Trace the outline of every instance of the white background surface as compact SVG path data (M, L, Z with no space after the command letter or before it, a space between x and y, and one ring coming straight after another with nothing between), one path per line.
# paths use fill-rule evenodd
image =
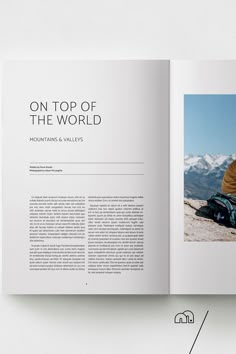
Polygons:
M88 59L141 59L163 58L180 59L236 59L236 42L235 1L186 1L151 1L125 0L87 1L0 0L0 50L1 62L6 59ZM110 296L89 297L83 296L0 296L0 354L18 354L105 353L175 353L188 353L206 310L211 310L206 323L192 354L234 352L236 345L236 297L206 297ZM197 324L185 327L173 325L173 315L186 309L194 310Z

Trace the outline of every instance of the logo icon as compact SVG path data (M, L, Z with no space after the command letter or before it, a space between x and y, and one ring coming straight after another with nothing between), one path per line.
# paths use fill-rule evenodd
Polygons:
M180 313L176 314L175 318L174 319L174 323L179 324L193 324L194 322L194 313L192 311L188 310L187 310L182 313Z

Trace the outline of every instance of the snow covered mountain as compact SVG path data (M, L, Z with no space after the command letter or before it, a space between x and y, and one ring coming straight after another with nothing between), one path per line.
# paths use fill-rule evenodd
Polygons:
M184 158L184 171L185 197L195 199L207 199L213 194L218 191L221 191L221 184L224 173L228 166L232 161L236 159L236 154L228 155L216 155L206 154L197 156L191 155L186 155Z

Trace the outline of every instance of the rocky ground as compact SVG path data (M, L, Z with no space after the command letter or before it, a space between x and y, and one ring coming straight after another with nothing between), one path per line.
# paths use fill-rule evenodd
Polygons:
M236 241L236 228L232 228L221 225L210 219L209 214L209 210L206 201L200 200L186 199L184 200L185 220L185 241Z

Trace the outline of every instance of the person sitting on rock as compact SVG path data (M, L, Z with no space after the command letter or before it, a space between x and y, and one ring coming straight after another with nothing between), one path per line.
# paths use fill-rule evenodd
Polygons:
M229 165L229 166L225 172L224 175L222 182L222 186L221 186L223 194L224 193L229 193L236 196L236 160Z

